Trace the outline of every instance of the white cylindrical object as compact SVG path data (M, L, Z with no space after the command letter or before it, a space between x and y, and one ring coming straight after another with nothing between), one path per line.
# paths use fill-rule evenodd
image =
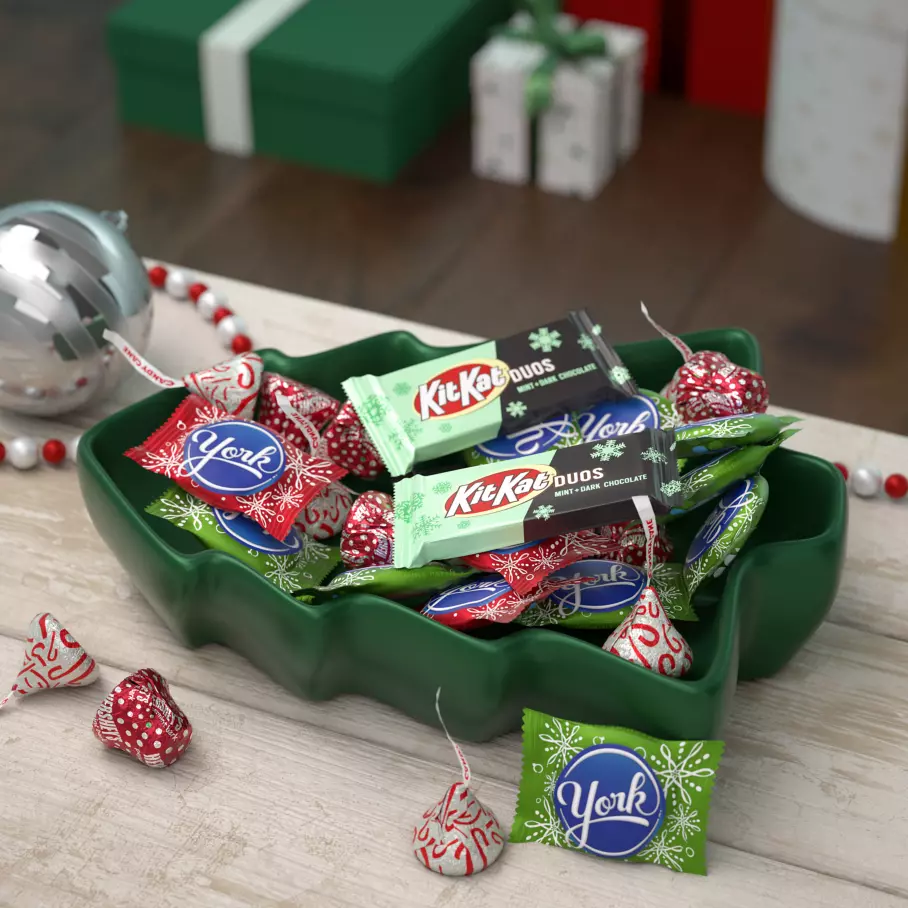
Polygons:
M780 0L777 6L764 164L766 180L781 199L802 214L830 228L871 240L891 240L896 233L903 158L906 103L908 99L908 1L900 0Z

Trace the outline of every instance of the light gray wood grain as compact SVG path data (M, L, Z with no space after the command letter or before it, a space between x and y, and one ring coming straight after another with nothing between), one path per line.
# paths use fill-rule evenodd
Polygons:
M720 846L710 845L710 878L682 877L660 868L614 864L539 845L510 846L494 868L472 880L446 880L423 869L410 854L411 826L456 778L454 755L446 745L440 762L362 742L174 685L173 693L197 729L187 755L170 770L150 770L120 754L106 752L91 734L90 723L101 697L122 673L104 664L101 683L92 688L37 695L17 703L0 721L0 748L5 766L0 844L0 906L54 905L60 908L153 905L157 908L226 908L278 906L514 906L545 905L661 907L667 901L718 908L787 904L831 908L861 905L888 908L905 904L901 898ZM517 797L514 784L482 779L480 770L476 792L507 826ZM19 652L14 640L0 639L0 662L9 663Z
M908 510L888 502L852 501L848 564L832 617L787 670L773 679L740 687L729 724L727 753L714 802L709 881L682 878L658 869L616 866L532 845L508 849L498 869L465 884L437 879L413 862L401 835L453 776L453 759L442 736L387 708L351 696L319 705L295 699L231 652L213 646L191 653L177 644L141 598L89 524L72 467L23 474L0 468L0 663L11 682L20 661L21 639L32 615L47 608L57 613L106 667L102 687L35 696L0 715L0 906L76 905L377 905L496 904L661 905L667 899L711 905L896 905L908 887L901 857L908 832L908 784L904 727L908 703L908 633L902 560ZM171 771L155 773L100 751L88 728L96 704L118 677L147 664L167 675L198 729L192 755ZM408 327L432 343L459 343L469 337L212 277L213 285L226 291L258 344L301 355L397 327ZM177 375L225 357L213 334L190 307L160 297L149 358L164 371ZM894 436L810 416L792 446L852 464L867 458L889 472L908 462L908 442ZM520 740L510 736L469 750L483 792L505 823L512 815ZM117 406L155 390L133 375L110 400L90 412L47 423L0 414L0 440L20 432L66 437ZM124 835L133 841L146 826L147 841L131 864L115 858ZM78 841L58 851L58 829L81 832ZM124 790L125 780L135 783L132 802ZM232 732L242 732L242 746L232 746Z

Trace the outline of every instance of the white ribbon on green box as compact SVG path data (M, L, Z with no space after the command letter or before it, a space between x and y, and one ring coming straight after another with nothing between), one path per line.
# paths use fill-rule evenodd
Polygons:
M202 34L199 44L200 79L206 142L213 150L244 156L250 155L254 150L254 136L248 60L249 51L293 14L307 4L310 0L245 0Z

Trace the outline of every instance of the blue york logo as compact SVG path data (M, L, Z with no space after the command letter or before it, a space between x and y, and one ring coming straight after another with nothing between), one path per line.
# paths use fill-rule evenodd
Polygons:
M640 852L654 836L663 822L665 811L665 796L654 772L645 758L627 748L611 743L591 746L575 755L558 777L552 794L557 815L569 839L580 848L598 855L613 858L625 858Z
M213 512L217 523L228 536L250 549L267 554L282 556L298 553L302 547L302 541L298 531L294 528L284 541L277 540L267 533L253 520L236 512L228 512L214 507Z
M692 541L685 560L688 566L705 554L729 526L745 505L749 503L755 483L753 479L748 479L735 485L722 496L707 520L702 526Z
M585 442L592 442L617 436L637 433L649 428L658 428L660 424L659 413L653 401L641 394L620 401L602 402L578 414L578 423Z
M263 490L278 482L285 470L285 453L279 437L265 427L242 421L229 420L198 428L188 435L183 449L184 473L207 490L232 495L249 495Z
M480 581L453 588L442 593L430 600L424 608L422 613L428 615L449 613L458 611L462 609L477 608L487 604L499 596L512 591L510 586L504 579L489 581Z
M628 607L637 602L646 585L646 575L634 566L612 561L593 559L575 563L550 575L551 580L571 581L582 578L584 582L557 589L550 596L551 603L557 605L563 617L578 611L585 612L608 612Z
M478 453L494 460L502 460L533 455L548 450L561 441L576 435L576 430L570 415L562 415L545 422L511 434L503 435L489 441L476 445L475 449Z

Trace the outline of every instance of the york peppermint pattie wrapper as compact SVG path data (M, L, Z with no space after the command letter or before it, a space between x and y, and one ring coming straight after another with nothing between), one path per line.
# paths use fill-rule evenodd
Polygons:
M458 566L440 563L431 563L418 568L399 569L389 565L375 565L349 569L333 577L328 584L317 588L314 592L335 596L351 591L367 593L392 599L401 599L432 594L462 582L480 572L468 566Z
M681 476L681 503L672 508L669 518L678 517L717 497L738 481L758 473L769 456L786 440L799 430L793 429L781 433L769 443L748 446L731 450L693 468Z
M703 581L712 576L719 576L732 562L758 525L768 503L769 485L764 477L758 475L743 480L731 486L721 497L691 543L685 559L683 577L686 588L690 597Z
M720 417L689 424L679 428L675 431L676 452L679 457L702 455L772 440L788 426L801 419L800 417L788 416L780 417L765 413L754 413L742 415Z
M714 740L663 740L626 728L579 723L526 709L523 724L523 759L517 808L509 839L511 843L531 842L582 851L604 858L660 865L674 871L706 875L707 829L711 797L725 744Z
M605 399L620 399L638 392L629 371L583 309L557 321L498 341L492 341L380 376L365 375L348 379L342 386L393 477L409 472L414 464L448 454L543 421L557 414L580 408Z
M558 414L541 423L478 444L464 452L466 462L470 465L508 460L539 453L554 448L568 447L585 442L600 441L617 436L635 433L650 428L672 428L676 423L677 415L671 402L652 392L643 390L637 394L624 399L597 402L578 412Z
M174 486L146 508L148 513L166 520L196 536L206 547L232 555L251 567L280 589L289 593L308 587L317 586L340 561L339 549L318 543L294 527L282 541L270 536L254 521L238 513L215 508Z
M632 496L649 496L657 513L664 516L678 501L679 482L670 433L650 430L621 438L550 451L534 456L427 476L415 476L396 482L394 488L395 518L394 563L396 567L413 567L427 562L517 546L524 543L634 518L637 513Z

